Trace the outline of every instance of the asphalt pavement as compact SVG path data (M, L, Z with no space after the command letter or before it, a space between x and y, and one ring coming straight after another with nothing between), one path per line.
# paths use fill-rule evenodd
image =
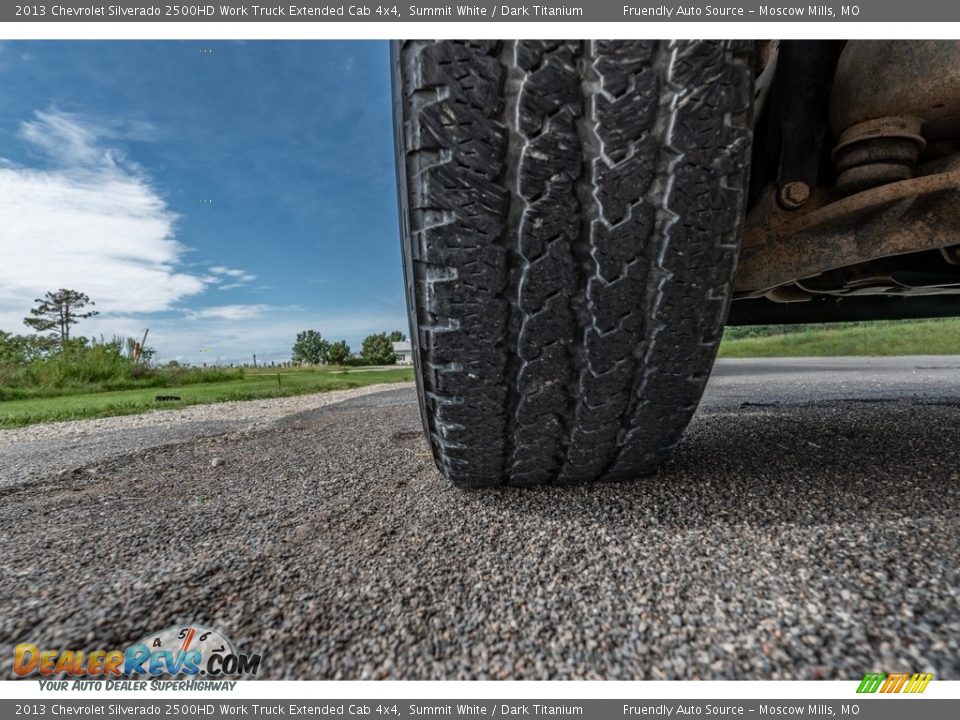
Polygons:
M8 477L0 491L0 677L10 677L13 644L26 641L53 648L112 649L171 625L197 623L218 628L242 651L262 653L261 677L295 679L361 678L858 679L867 671L932 671L940 678L960 679L960 357L720 361L701 407L672 459L656 476L628 483L586 487L460 491L448 486L429 458L411 385L292 413L227 433L216 416L165 443L153 432L139 449L127 433L113 456L101 450L121 428L42 439L49 461L40 476ZM3 464L16 463L17 451L7 443ZM81 463L84 446L97 461Z

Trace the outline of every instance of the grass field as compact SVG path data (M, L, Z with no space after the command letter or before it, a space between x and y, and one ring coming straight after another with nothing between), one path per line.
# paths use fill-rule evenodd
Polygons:
M790 331L762 336L733 338L729 329L720 347L720 357L731 358L766 357L801 357L928 355L960 355L960 318L907 321L883 321L834 325L827 324L804 327L795 332Z
M363 368L319 368L246 371L243 377L222 382L202 383L175 387L149 388L4 401L0 403L0 428L25 426L33 423L141 413L148 410L226 401L288 396L352 388L380 383L409 381L413 379L412 368L367 369ZM157 395L181 397L179 401L159 402L155 399Z
M380 383L413 380L412 368L333 368L244 370L242 377L220 381L161 387L148 387L102 392L65 389L56 392L71 393L53 397L31 397L0 401L0 428L24 426L33 423L140 413L148 410L216 402L286 396L351 388ZM960 318L916 321L890 321L797 326L728 329L720 348L720 358L769 357L812 357L890 355L960 355ZM157 402L157 395L180 397L177 402ZM35 392L51 392L42 388Z

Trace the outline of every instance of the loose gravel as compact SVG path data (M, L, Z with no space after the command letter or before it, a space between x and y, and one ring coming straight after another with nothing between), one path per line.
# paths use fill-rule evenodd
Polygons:
M383 391L393 385L381 384L352 389L288 397L189 406L176 409L151 411L143 414L31 425L21 428L0 430L0 488L42 480L54 473L84 466L96 473L98 463L133 451L193 440L199 437L228 433L246 432L267 427L285 417Z
M869 670L925 672L960 680L960 445L960 391L952 364L925 370L915 362L869 367L831 365L816 378L816 360L783 374L771 362L754 364L752 386L742 363L722 363L673 460L656 476L631 483L586 487L458 491L437 474L422 435L413 389L407 386L292 414L261 427L132 452L89 473L85 465L26 487L8 487L0 504L4 582L0 584L0 675L10 677L13 642L31 641L48 647L87 649L120 647L158 629L184 622L218 627L243 651L263 653L263 678L624 678L859 678ZM875 394L872 378L882 370L887 383L883 396Z

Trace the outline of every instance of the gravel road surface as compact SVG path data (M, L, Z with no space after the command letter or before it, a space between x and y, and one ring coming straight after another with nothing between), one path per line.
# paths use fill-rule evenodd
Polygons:
M656 477L605 486L462 492L447 486L430 461L411 386L189 409L166 419L151 415L0 431L0 677L10 677L15 642L76 649L118 648L166 626L195 623L218 627L241 651L263 653L262 678L650 678L859 678L867 671L933 671L941 678L960 679L960 358L905 358L725 361L718 364L704 401L673 459Z
M134 415L50 423L0 431L0 488L48 480L51 474L83 467L95 474L97 462L140 450L194 440L199 437L244 432L265 428L290 415L390 389L391 385L385 384L319 394L193 406Z

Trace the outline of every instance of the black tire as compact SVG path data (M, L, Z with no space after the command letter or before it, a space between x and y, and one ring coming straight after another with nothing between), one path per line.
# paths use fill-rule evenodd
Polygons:
M438 467L455 485L468 487L627 479L650 474L675 446L695 410L714 359L728 305L744 207L750 137L751 74L750 43L735 41L466 41L415 41L393 44L394 88L403 247L413 347L423 419Z

